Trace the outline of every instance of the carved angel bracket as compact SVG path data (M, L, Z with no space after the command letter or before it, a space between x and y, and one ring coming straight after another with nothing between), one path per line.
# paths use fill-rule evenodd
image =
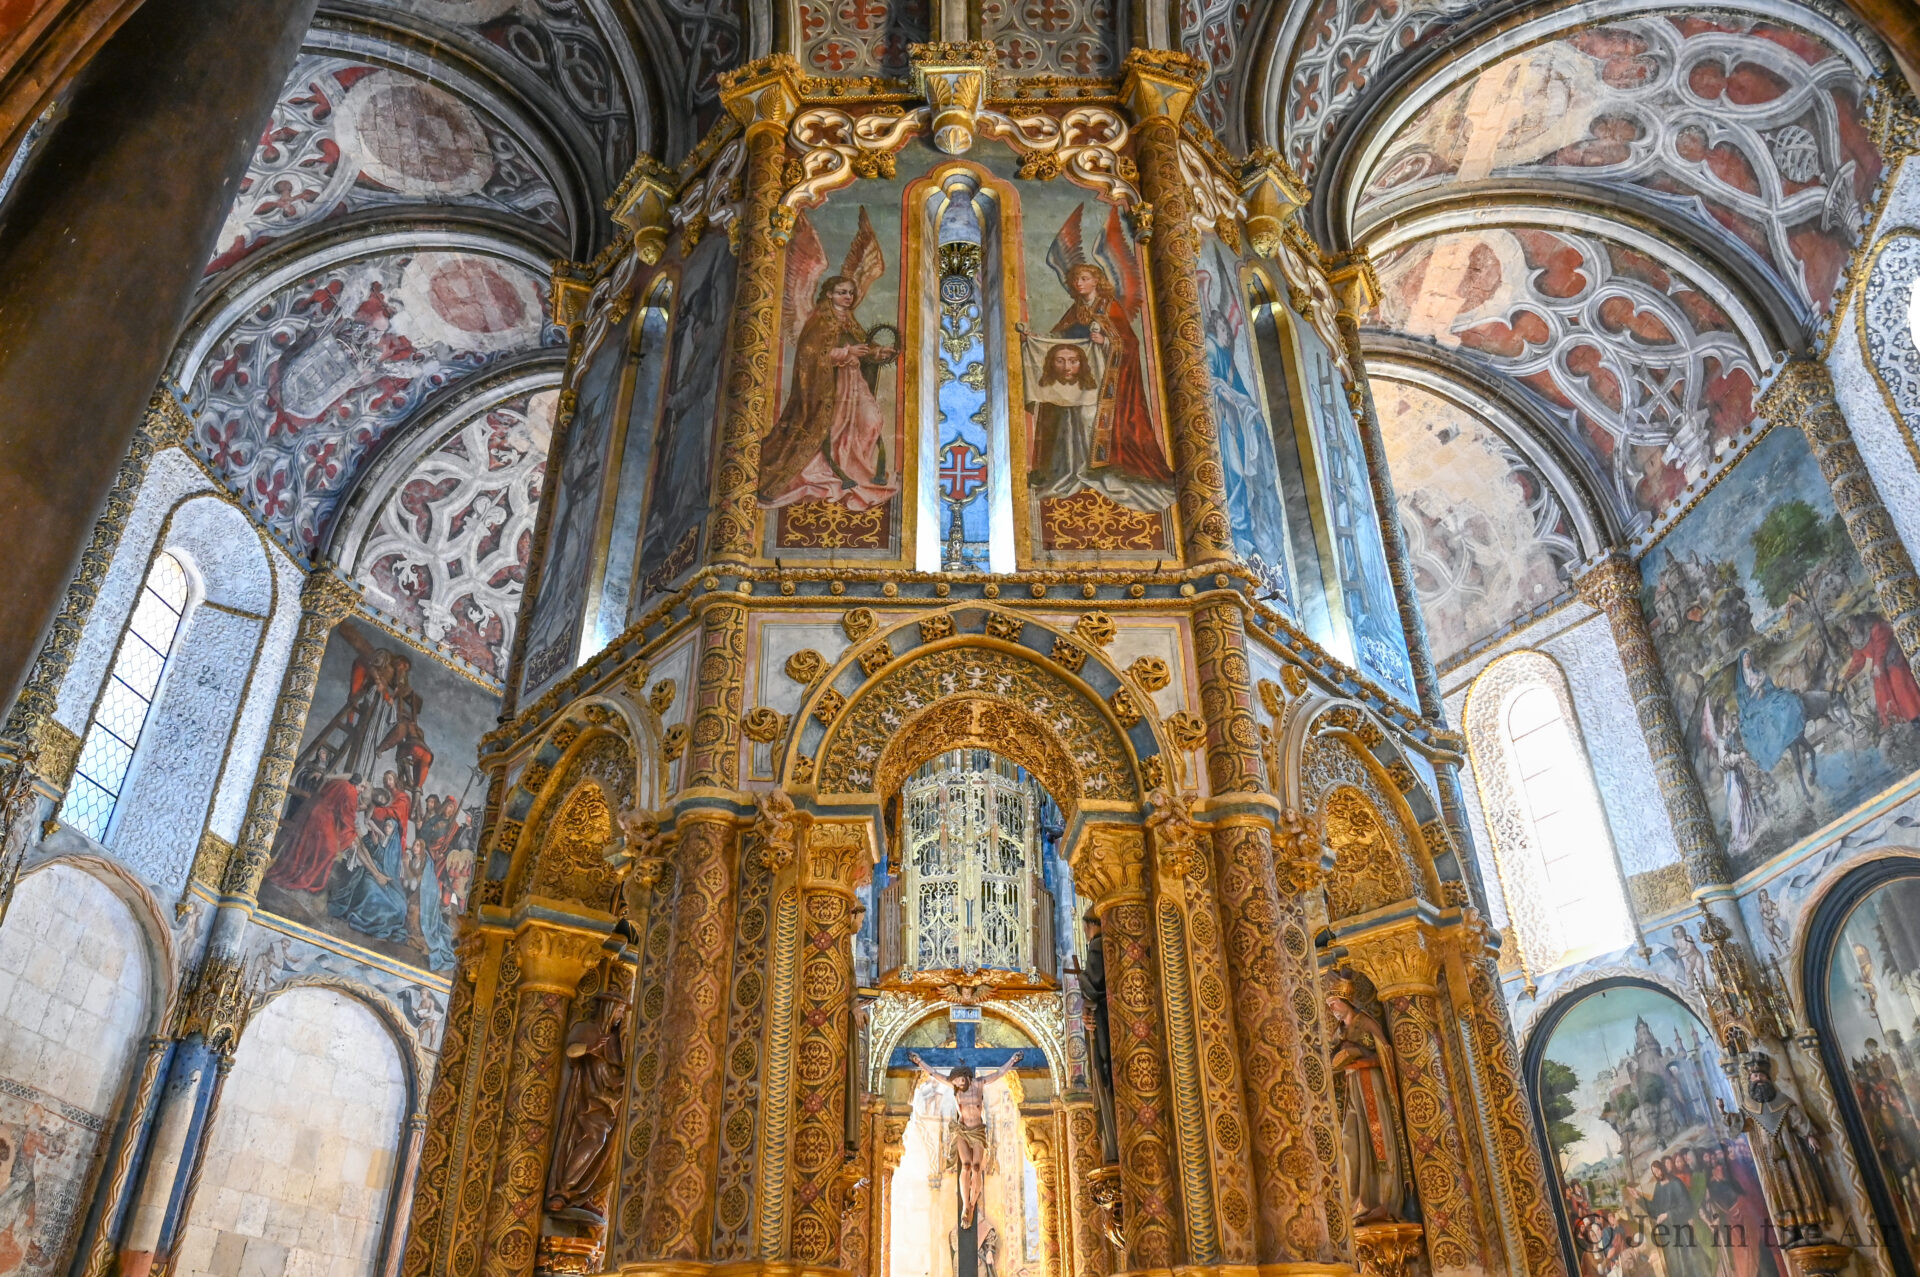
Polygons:
M1239 225L1248 216L1248 209L1237 186L1221 175L1196 146L1182 137L1178 149L1178 159L1183 178L1188 186L1193 218L1198 230L1212 230L1237 250L1239 241Z
M1129 136L1129 126L1117 112L1101 106L1076 107L1057 118L1044 114L1016 117L985 109L979 114L979 133L1003 141L1022 156L1022 177L1047 179L1061 174L1130 212L1141 202L1132 161L1120 154Z

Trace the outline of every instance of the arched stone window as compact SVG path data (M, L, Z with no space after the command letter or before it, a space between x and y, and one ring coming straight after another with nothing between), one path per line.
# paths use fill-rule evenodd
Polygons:
M1469 694L1465 714L1470 757L1492 838L1499 877L1525 970L1536 974L1631 944L1635 935L1618 863L1564 675L1553 660L1540 652L1520 651L1496 660L1479 676Z
M59 813L59 819L98 841L104 842L153 704L157 700L173 645L192 596L191 580L181 560L164 551L156 556L122 636L110 674L90 717L75 772Z

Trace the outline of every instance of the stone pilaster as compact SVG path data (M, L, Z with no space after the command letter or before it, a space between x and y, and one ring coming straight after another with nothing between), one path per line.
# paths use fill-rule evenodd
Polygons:
M1029 1160L1035 1169L1038 1201L1042 1224L1043 1252L1047 1277L1072 1277L1063 1267L1060 1206L1058 1189L1060 1152L1059 1115L1053 1112L1023 1115L1022 1132Z
M676 851L676 902L665 983L666 997L658 1122L648 1174L641 1245L646 1259L683 1262L705 1260L710 1247L719 1146L719 1109L726 1019L728 970L736 904L733 888L737 839L729 817L714 812L692 811L681 814Z
M1090 1173L1104 1165L1099 1123L1093 1102L1084 1100L1068 1102L1064 1107L1065 1153L1069 1182L1071 1224L1067 1231L1074 1257L1074 1277L1106 1277L1117 1268L1101 1226L1101 1211L1094 1199Z
M1137 50L1129 55L1123 96L1133 114L1142 191L1151 208L1153 238L1150 263L1153 279L1154 317L1169 408L1180 512L1187 562L1197 563L1228 559L1233 553L1217 427L1213 412L1211 379L1205 360L1204 329L1196 281L1200 245L1179 156L1181 118L1191 102L1204 69L1196 60L1170 52Z
M1143 831L1136 827L1097 825L1085 831L1072 859L1076 885L1092 902L1102 927L1121 1176L1125 1199L1127 1254L1121 1268L1167 1268L1184 1261L1174 1154L1173 1100L1168 1083L1167 1044L1154 951L1152 908L1148 896Z
M1327 1061L1313 951L1301 894L1281 891L1271 827L1250 815L1216 829L1213 838L1218 868L1218 892L1248 1119L1255 1209L1257 1263L1350 1263L1349 1214L1338 1169L1329 1152L1337 1145L1335 1109ZM1195 620L1196 663L1206 724L1209 768L1216 801L1232 795L1250 797L1263 791L1242 615L1231 602L1198 611Z
M1879 609L1891 626L1909 666L1920 666L1920 581L1908 550L1900 539L1857 446L1843 412L1837 404L1829 372L1823 363L1798 359L1784 366L1756 406L1756 414L1775 424L1799 425L1806 437L1832 493L1834 503L1854 547L1873 584Z
M1697 777L1692 768L1677 715L1641 603L1641 577L1636 567L1624 557L1615 553L1576 579L1575 586L1582 599L1607 615L1633 703L1689 879L1696 888L1728 882L1728 864Z
M604 936L531 921L519 929L512 944L520 975L515 997L512 1042L498 1147L494 1162L481 1271L484 1277L531 1277L541 1231L542 1200L555 1138L554 1119L567 1032L567 1018L577 986L590 965L601 955Z
M730 790L737 783L746 660L746 608L725 599L712 599L701 610L703 632L684 785L686 789L710 788Z
M708 556L712 560L743 561L757 554L760 439L769 418L778 343L776 333L785 237L792 229L774 223L785 181L786 131L799 105L799 66L790 55L774 54L722 76L722 100L746 133L744 229L738 240L738 283L724 385L725 407L721 426Z

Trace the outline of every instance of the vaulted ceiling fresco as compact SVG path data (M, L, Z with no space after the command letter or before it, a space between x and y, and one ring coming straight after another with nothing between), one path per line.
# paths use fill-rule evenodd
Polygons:
M323 0L223 226L171 375L195 422L194 449L268 530L303 560L338 559L385 618L491 680L503 678L529 552L566 346L550 314L548 263L592 258L613 230L601 207L642 150L676 158L719 113L717 78L767 40L767 22L738 0Z
M1886 174L1874 134L1878 99L1904 88L1880 44L1840 5L1748 0L1703 8L1646 0L1605 9L1523 0L1254 0L1239 120L1250 144L1274 146L1311 191L1306 223L1328 254L1360 254L1375 267L1379 288L1365 333L1376 396L1437 651L1443 662L1538 605L1525 592L1460 584L1478 531L1522 526L1519 490L1551 496L1587 530L1570 541L1542 533L1515 561L1529 580L1562 579L1577 559L1660 527L1756 429L1755 405L1776 368L1822 341ZM1457 458L1476 454L1492 472L1502 439L1527 463L1526 478L1447 486L1434 476L1467 474ZM1501 417L1462 406L1496 401L1520 409Z

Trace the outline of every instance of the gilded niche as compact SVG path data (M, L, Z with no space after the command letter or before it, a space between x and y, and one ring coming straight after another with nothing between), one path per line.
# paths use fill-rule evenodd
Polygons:
M874 790L883 757L900 753L888 747L897 738L916 737L916 744L931 747L939 742L920 739L921 720L948 701L975 702L980 708L959 715L941 714L950 748L972 743L973 731L998 731L977 721L983 714L1013 727L1018 719L1039 726L1047 740L1025 742L1037 753L1057 755L1049 760L1036 757L1030 767L1063 802L1079 797L1105 801L1137 801L1139 792L1128 747L1098 704L1052 670L1007 652L981 648L951 648L904 662L855 695L843 714L835 716L819 754L818 787L822 793L854 793ZM1043 768L1063 768L1068 775L1048 775ZM1007 749L1005 738L989 747Z
M634 766L632 751L622 736L603 732L589 741L572 761L555 792L565 796L555 802L538 838L532 841L535 860L527 879L531 894L559 901L573 901L597 910L613 912L620 884L618 871L607 863L606 855L615 839L614 811L624 809L630 801Z
M1335 853L1335 870L1328 880L1329 909L1334 919L1358 915L1413 896L1413 882L1387 821L1367 798L1355 788L1341 787L1328 796L1323 803L1324 840Z

